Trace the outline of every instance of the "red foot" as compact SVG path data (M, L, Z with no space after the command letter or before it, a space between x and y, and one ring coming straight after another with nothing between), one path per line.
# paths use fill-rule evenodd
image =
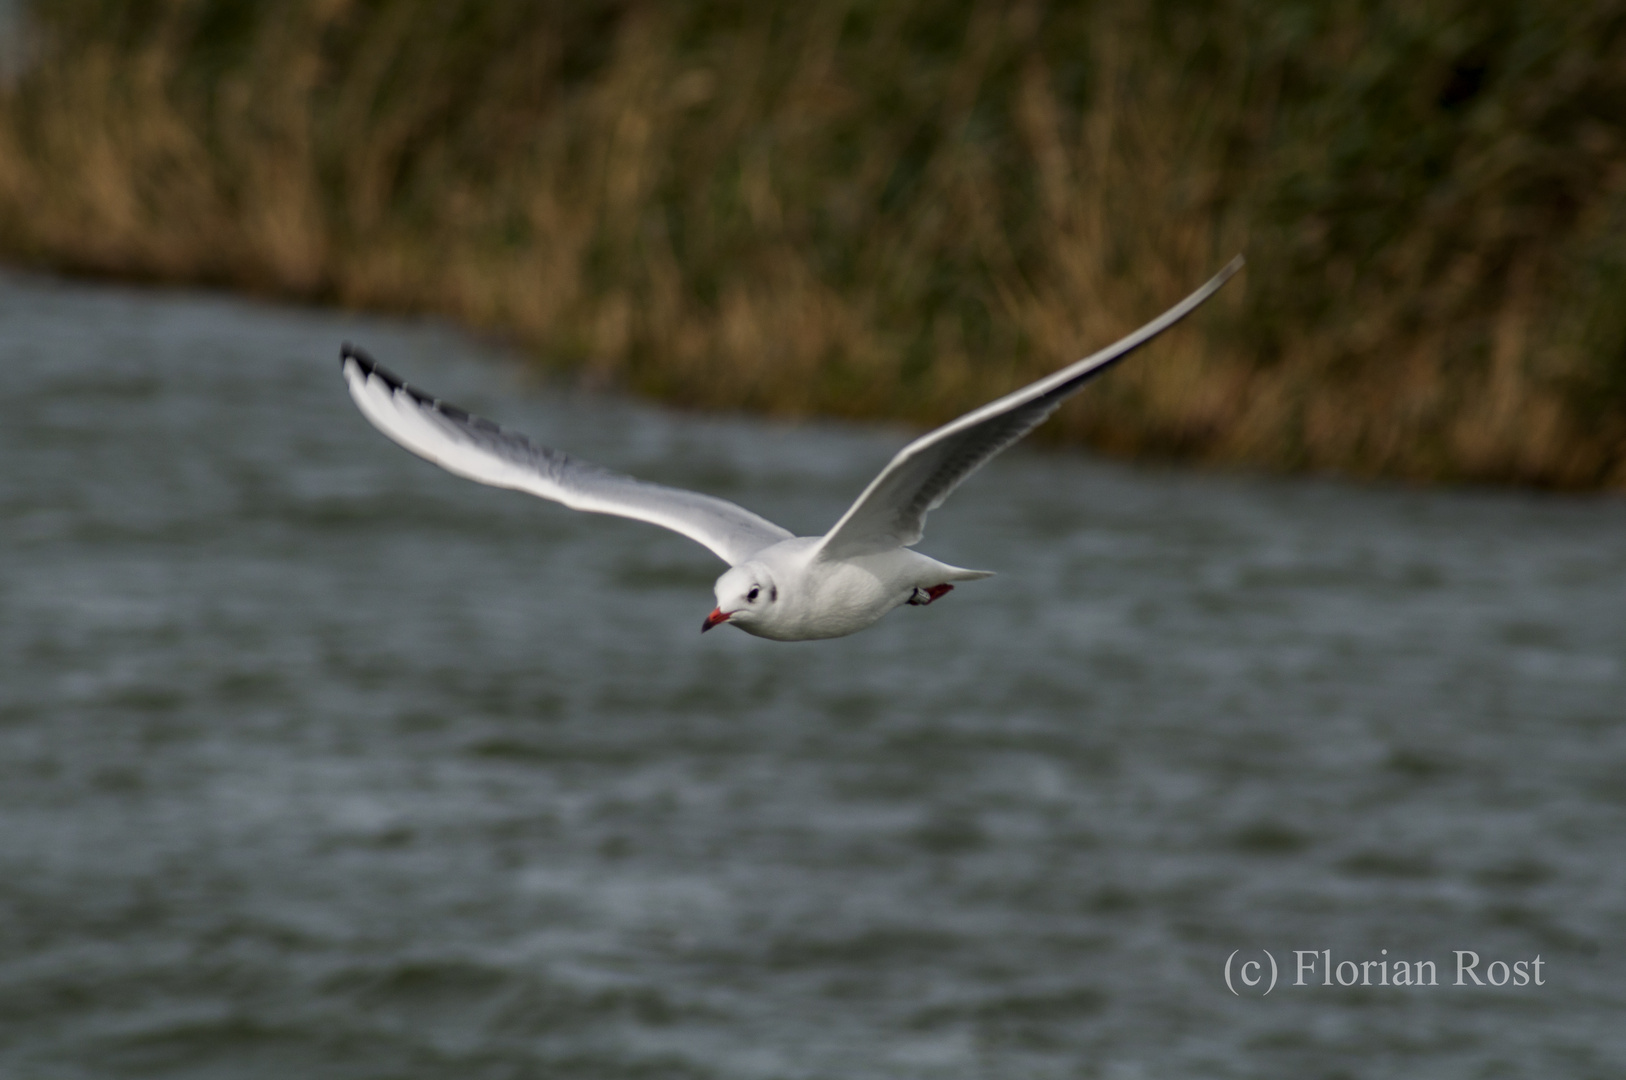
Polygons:
M907 603L917 606L927 606L952 590L954 585L945 583L932 586L924 590L916 589L914 594Z

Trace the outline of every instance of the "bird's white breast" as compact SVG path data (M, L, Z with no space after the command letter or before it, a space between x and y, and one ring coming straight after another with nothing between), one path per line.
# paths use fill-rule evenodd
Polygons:
M821 538L798 538L777 544L754 557L771 569L781 591L772 616L739 627L755 635L778 640L809 640L843 636L866 628L908 599L914 589L944 581L942 564L908 549L898 548L880 553L824 562L811 557Z

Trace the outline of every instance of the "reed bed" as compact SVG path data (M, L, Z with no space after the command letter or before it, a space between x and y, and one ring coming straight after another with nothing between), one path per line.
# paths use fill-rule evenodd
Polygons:
M780 3L443 0L54 0L34 5L29 35L0 92L0 254L23 263L126 278L207 283L358 307L443 314L523 342L544 366L695 407L938 421L1086 353L1164 309L1240 250L1250 267L1204 314L1066 408L1048 435L1118 453L1417 479L1621 488L1626 479L1626 1L1420 0L1409 4L1313 0L1107 0L1071 5L933 0Z

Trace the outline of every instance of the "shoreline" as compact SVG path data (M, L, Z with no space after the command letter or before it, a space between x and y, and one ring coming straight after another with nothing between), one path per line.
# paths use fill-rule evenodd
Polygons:
M1058 414L1040 437L1117 456L1418 482L1626 490L1626 324L1614 286L1625 277L1626 124L1604 109L1625 76L1607 63L1608 42L1583 37L1601 5L1566 14L1564 50L1543 60L1516 30L1469 26L1449 49L1426 24L1327 25L1303 39L1271 21L1293 4L1233 1L1212 14L1164 13L1189 41L1134 5L1105 3L1092 13L991 12L935 3L896 17L829 6L730 14L696 3L655 10L591 4L568 12L520 12L483 0L381 14L312 0L228 21L226 3L158 3L109 23L88 0L36 6L36 59L0 92L0 258L21 268L141 283L220 287L269 299L446 319L517 344L542 367L680 407L937 424L1094 351L1173 303L1240 250L1250 266L1208 309ZM1551 144L1514 154L1539 134Z

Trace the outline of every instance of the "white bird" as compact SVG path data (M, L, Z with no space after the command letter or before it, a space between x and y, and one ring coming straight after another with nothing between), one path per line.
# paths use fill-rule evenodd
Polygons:
M757 636L784 641L834 638L866 629L898 605L929 605L960 582L991 576L991 572L952 567L909 549L922 538L925 519L972 472L1037 426L1088 381L1195 310L1243 266L1240 255L1201 288L1159 318L1103 350L921 436L898 453L824 536L799 537L728 500L642 481L541 446L413 388L347 343L341 350L341 366L354 401L366 418L393 441L452 472L487 485L524 491L578 510L617 515L663 526L701 543L731 566L715 584L716 606L702 623L702 632L725 622Z

